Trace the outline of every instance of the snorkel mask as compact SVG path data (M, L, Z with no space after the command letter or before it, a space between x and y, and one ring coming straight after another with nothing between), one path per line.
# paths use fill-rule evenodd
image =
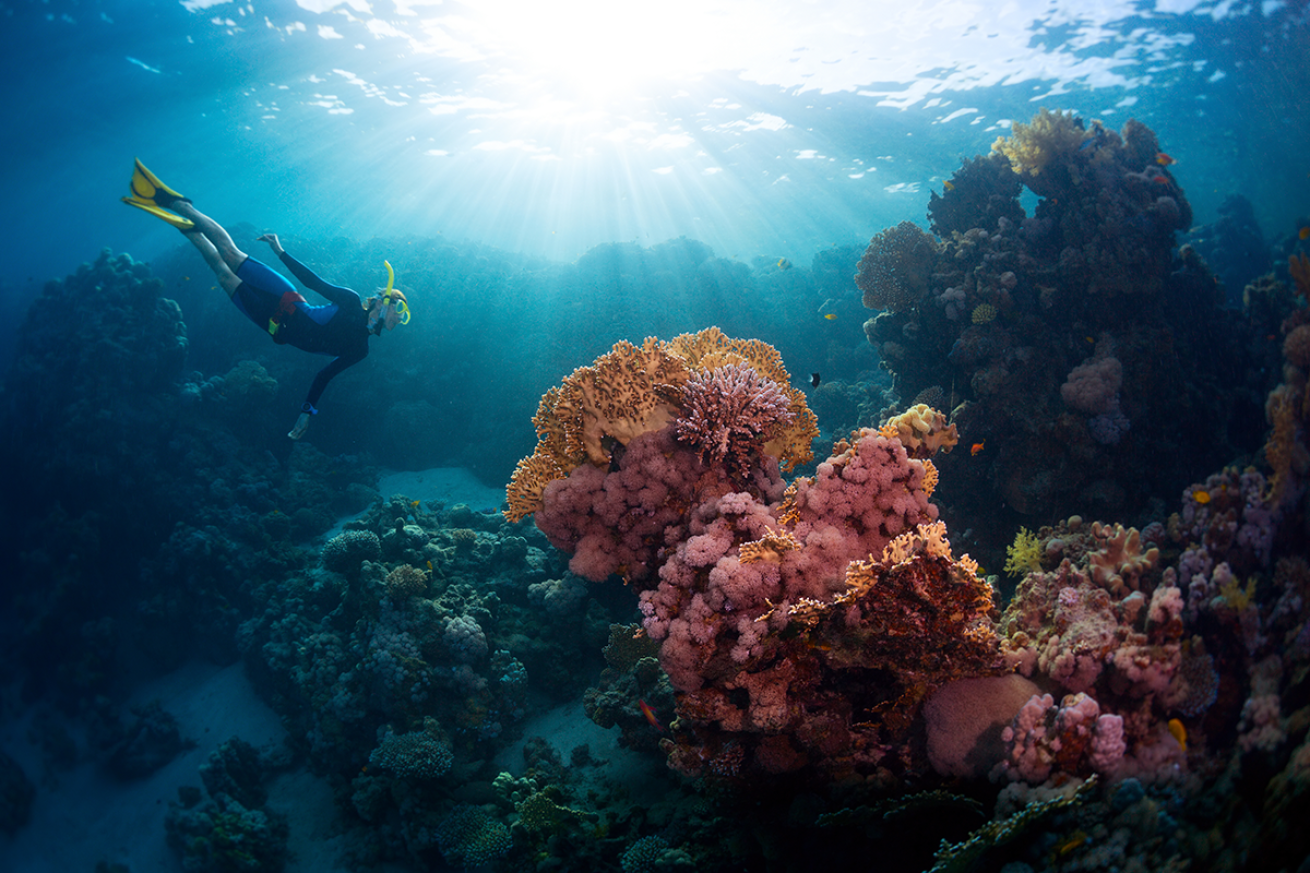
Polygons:
M400 319L400 324L404 325L409 323L411 316L404 294L398 290L394 289L394 271L389 261L384 261L388 276L387 284L383 295L382 302L384 306L389 303L395 306L397 314Z
M400 324L404 325L410 323L411 315L405 296L400 290L394 288L394 271L389 261L384 261L388 276L387 284L381 295L379 312L383 311L388 304L394 306Z

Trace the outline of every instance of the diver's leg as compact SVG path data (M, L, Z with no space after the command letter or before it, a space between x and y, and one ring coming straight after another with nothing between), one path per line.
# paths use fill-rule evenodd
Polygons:
M176 201L169 206L170 210L194 222L195 230L204 236L222 259L231 273L235 273L249 256L237 248L231 237L224 228L211 218L197 210L190 201ZM195 243L194 233L188 233Z
M196 228L184 234L198 250L215 275L220 285L230 298L234 293L242 280L237 277L234 269L223 256L215 245L201 229L198 221ZM213 224L212 220L204 219Z

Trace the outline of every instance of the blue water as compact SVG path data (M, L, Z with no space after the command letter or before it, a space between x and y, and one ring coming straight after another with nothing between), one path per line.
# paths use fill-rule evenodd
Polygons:
M774 345L819 416L818 458L854 424L872 424L896 394L862 326L872 317L851 277L870 237L905 220L928 230L928 203L962 165L1045 107L1117 130L1134 118L1156 132L1163 160L1193 209L1191 242L1225 286L1222 317L1192 321L1176 298L1147 341L1180 353L1158 369L1130 369L1124 399L1149 395L1148 377L1176 389L1177 440L1136 412L1133 433L1160 474L1147 480L1106 464L1102 488L1027 507L998 471L1023 465L997 431L978 431L942 468L951 536L996 569L1015 530L1110 506L1124 523L1165 525L1182 489L1230 465L1263 464L1264 398L1282 374L1280 322L1299 304L1244 311L1241 289L1267 268L1284 267L1310 217L1310 11L1303 0L1014 0L1008 3L745 0L558 0L0 0L4 260L0 260L0 361L5 475L0 568L0 750L17 759L37 787L32 824L10 827L0 807L0 868L46 871L119 860L135 871L181 869L182 850L165 846L163 811L227 734L278 740L271 700L321 777L337 779L338 806L318 784L317 822L352 813L349 786L385 727L420 712L381 706L356 744L318 734L326 697L287 702L280 648L243 648L242 640L317 635L323 542L362 514L381 532L399 511L454 550L453 530L478 530L485 550L455 578L530 615L526 585L563 575L565 560L534 530L501 528L494 512L516 462L533 451L532 417L544 392L618 342L708 328ZM229 304L194 249L169 226L122 204L135 156L231 231L238 247L278 266L257 235L271 231L322 276L367 294L384 283L389 260L414 312L413 324L375 341L369 359L332 381L304 443L285 439L322 358L273 346ZM479 727L477 756L505 756L533 717L559 724L601 673L605 623L634 620L631 591L592 588L588 626L489 624L485 603L467 608L525 663L532 693L505 734ZM108 723L141 724L150 695L161 696L197 745L147 782L112 770L123 738ZM622 850L647 833L697 852L711 836L644 825L643 811L573 855L518 835L517 862L558 854L564 869L622 869ZM643 804L677 790L648 731L639 747L608 750ZM130 798L160 814L70 840L68 834ZM1208 399L1218 354L1232 354L1228 421L1203 420ZM397 851L396 800L382 858L417 869L447 869L447 854ZM1099 327L1078 323L1050 342L1074 365L1090 353ZM1250 678L1233 666L1229 722L1209 751L1228 751ZM492 796L487 771L440 795L441 810ZM1276 542L1290 556L1305 554L1303 497ZM1041 847L990 860L1059 867L1054 829ZM504 542L521 534L539 552L515 571L497 563ZM313 868L306 812L291 822L301 870ZM949 832L888 863L914 870ZM1185 807L1192 786L1154 795L1160 809ZM1213 229L1240 213L1244 250ZM1304 680L1286 680L1286 715L1304 703ZM212 687L240 702L217 714L203 704ZM810 373L848 398L810 391ZM86 269L106 249L129 260ZM759 847L740 854L747 869L770 853ZM73 826L57 811L80 796ZM1019 202L1032 217L1039 198L1026 191ZM273 805L296 806L285 783ZM1065 821L1059 839L1093 823ZM551 736L567 759L568 729ZM59 862L41 854L62 841Z

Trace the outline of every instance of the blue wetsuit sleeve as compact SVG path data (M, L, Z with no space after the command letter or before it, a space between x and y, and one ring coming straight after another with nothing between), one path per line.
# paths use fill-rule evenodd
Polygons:
M334 285L325 281L309 268L284 251L278 256L282 262L305 287L320 294L330 302L340 307L354 306L358 307L363 304L357 292L347 287Z

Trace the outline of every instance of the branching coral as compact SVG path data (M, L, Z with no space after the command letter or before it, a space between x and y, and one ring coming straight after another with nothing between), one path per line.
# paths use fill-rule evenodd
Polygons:
M1041 570L1041 558L1042 548L1038 537L1026 528L1021 527L1016 534L1014 542L1007 549L1007 560L1004 568L1006 572L1012 575L1021 577L1030 572L1037 572Z
M863 293L863 305L872 309L885 309L896 313L908 310L926 295L932 266L941 248L933 238L910 221L903 222L874 236L857 265L856 284Z
M694 375L683 387L682 412L674 423L679 440L697 447L703 463L714 466L729 465L740 475L745 475L762 451L765 440L793 420L794 416L788 408L788 399L776 383L761 377L744 361Z

